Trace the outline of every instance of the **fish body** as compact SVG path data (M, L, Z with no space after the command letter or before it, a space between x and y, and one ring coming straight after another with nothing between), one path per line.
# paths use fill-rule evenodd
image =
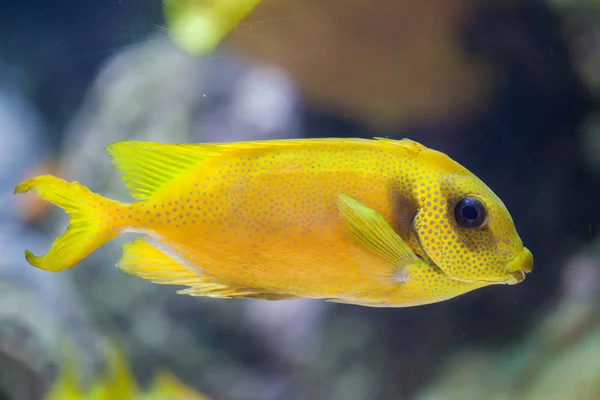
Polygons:
M524 246L503 203L484 183L449 157L410 140L312 139L214 144L171 145L146 142L116 142L106 148L136 201L128 204L105 199L82 186L50 176L36 177L17 186L17 193L34 189L44 198L64 208L71 216L71 226L43 258L26 253L30 264L53 272L72 267L100 245L124 232L137 232L144 237L125 245L119 268L157 283L189 286L180 293L202 296L272 299L321 298L333 301L372 306L412 306L445 300L490 284L521 282L532 267L532 256ZM480 225L457 213L458 208L469 217L479 210Z

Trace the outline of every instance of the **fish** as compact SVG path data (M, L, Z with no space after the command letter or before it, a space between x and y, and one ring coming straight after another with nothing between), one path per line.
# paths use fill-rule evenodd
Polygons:
M180 285L179 294L217 298L279 300L310 299L372 307L407 307L441 302L489 285L521 283L533 267L533 254L524 246L506 206L486 184L449 156L409 139L367 138L322 138L318 139L291 139L205 144L174 144L139 141L122 141L109 144L105 149L134 200L127 203L105 198L75 181L70 183L51 175L36 176L17 185L14 193L34 192L70 215L69 226L44 255L38 257L25 249L26 260L34 267L54 272L71 268L102 245L121 234L132 233L139 236L125 244L117 266L124 272L157 284Z

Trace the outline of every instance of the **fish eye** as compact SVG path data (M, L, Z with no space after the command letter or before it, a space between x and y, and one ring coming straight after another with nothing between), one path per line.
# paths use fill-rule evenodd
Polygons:
M472 197L465 197L459 201L455 209L455 217L460 226L467 228L479 228L485 225L487 218L487 214L485 206L479 199Z

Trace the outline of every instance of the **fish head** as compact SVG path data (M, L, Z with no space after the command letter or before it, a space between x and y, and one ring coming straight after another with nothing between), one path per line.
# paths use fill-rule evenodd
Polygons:
M418 204L411 231L418 241L420 248L433 263L454 279L466 282L481 282L513 284L522 282L533 267L533 258L531 252L526 248L517 232L512 217L502 201L491 189L472 173L442 153L427 149L419 154L423 172L418 175L415 199Z

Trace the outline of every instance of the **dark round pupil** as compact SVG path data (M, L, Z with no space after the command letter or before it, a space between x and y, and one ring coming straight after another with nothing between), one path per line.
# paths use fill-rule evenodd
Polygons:
M462 215L467 219L472 221L477 219L479 213L475 207L470 205L466 205L462 210Z
M486 211L485 206L479 199L468 196L460 200L456 206L455 211L456 220L459 225L466 228L481 228L486 222Z

